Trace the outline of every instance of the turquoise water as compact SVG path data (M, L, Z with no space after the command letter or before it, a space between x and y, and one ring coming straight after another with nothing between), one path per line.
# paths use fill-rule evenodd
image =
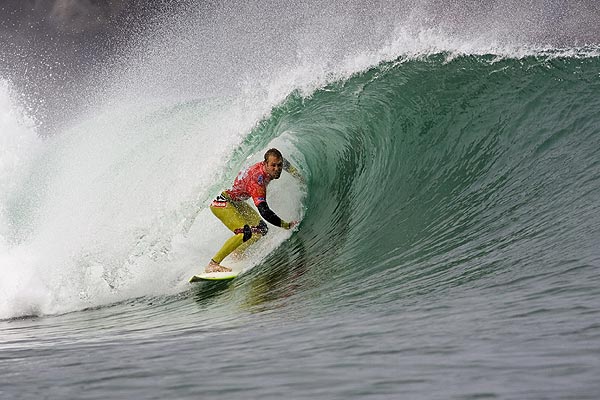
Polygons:
M320 74L285 70L295 81L257 78L237 94L197 97L176 90L145 102L145 89L158 94L165 87L130 86L131 75L106 89L97 109L72 122L56 137L40 139L6 84L0 85L3 136L0 208L0 260L3 270L0 300L0 396L8 398L167 398L488 399L595 399L600 390L597 378L600 367L600 228L600 59L594 46L517 51L434 49L419 50L357 57L351 67L331 66ZM270 185L270 205L285 219L302 219L294 233L271 228L269 236L238 264L248 271L232 282L187 284L189 276L199 271L228 234L207 209L210 199L230 182L241 167L255 161L270 146L277 146L304 174L305 184L286 176ZM140 68L131 74L147 75L146 62Z

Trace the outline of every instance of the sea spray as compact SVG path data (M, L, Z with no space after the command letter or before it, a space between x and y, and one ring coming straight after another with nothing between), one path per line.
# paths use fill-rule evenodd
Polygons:
M19 246L21 242L26 241L33 228L32 208L39 194L35 189L28 191L23 189L25 182L29 180L33 162L39 154L43 144L36 134L35 124L24 109L13 100L11 87L7 81L0 80L0 270L2 274L0 281L0 318L17 315L34 313L38 311L32 304L31 300L37 296L34 289L26 287L33 277L32 271L27 269L35 256Z

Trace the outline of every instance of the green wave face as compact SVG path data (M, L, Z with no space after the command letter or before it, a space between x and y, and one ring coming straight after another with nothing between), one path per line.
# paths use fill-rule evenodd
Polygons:
M309 265L338 284L371 277L400 282L417 280L407 291L467 282L486 275L517 269L519 274L566 263L585 264L597 259L599 187L600 109L599 58L548 58L500 59L484 56L464 56L447 61L441 54L423 59L390 62L321 89L308 98L293 96L273 113L259 133L270 137L286 131L294 135L310 176L306 216L291 252L279 260L283 266L293 259L299 265Z

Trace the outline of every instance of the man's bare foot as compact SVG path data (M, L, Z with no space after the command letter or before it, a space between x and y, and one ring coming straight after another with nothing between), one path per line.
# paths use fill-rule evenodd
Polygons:
M217 263L211 259L211 260L208 265L205 269L205 272L209 273L212 272L230 272L233 270L232 269L221 265Z

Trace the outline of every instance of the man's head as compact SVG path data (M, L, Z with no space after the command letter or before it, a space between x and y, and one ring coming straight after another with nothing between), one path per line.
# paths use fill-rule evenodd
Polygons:
M274 148L271 148L265 153L264 158L265 171L269 175L271 179L277 179L280 177L283 167L283 157L280 151Z

